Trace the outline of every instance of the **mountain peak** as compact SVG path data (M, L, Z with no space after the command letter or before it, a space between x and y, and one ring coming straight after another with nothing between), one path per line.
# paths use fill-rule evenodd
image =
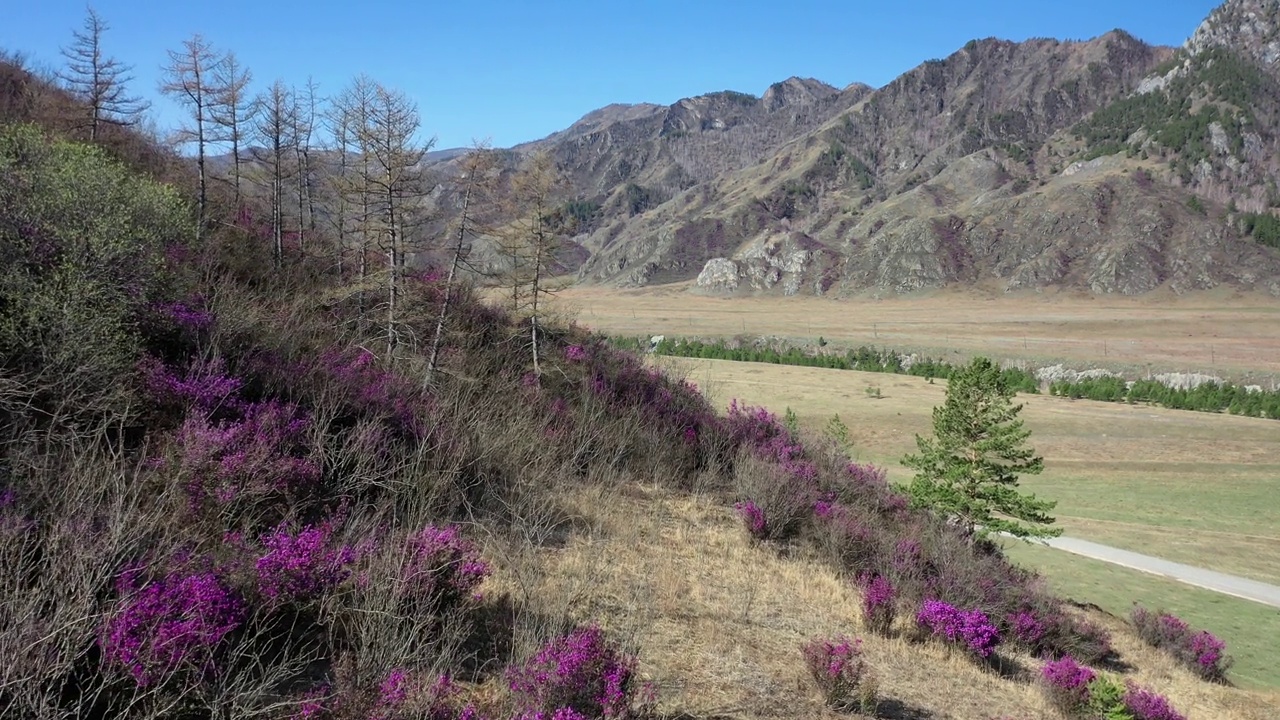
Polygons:
M1273 74L1280 74L1280 0L1229 0L1211 12L1184 45L1193 55L1218 46L1251 59Z
M793 76L785 80L771 85L763 95L762 100L768 110L775 110L789 105L810 103L839 94L838 89L826 83L810 78L802 78Z

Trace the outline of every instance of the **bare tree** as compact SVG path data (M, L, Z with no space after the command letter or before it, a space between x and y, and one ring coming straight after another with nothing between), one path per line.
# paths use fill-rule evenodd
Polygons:
M367 303L366 293L371 277L369 260L374 237L373 190L370 181L372 174L372 136L371 128L377 83L362 74L336 97L330 107L330 120L343 169L340 175L330 177L343 210L343 227L351 230L339 230L341 234L354 236L356 263L357 320L363 332Z
M259 109L255 126L257 141L264 147L257 152L258 160L264 164L270 185L271 213L271 226L274 262L277 270L283 265L284 214L285 182L291 175L294 169L290 166L290 156L295 140L293 133L295 124L292 116L294 105L291 94L282 81L277 80L255 101Z
M148 103L128 93L126 86L133 78L129 74L131 67L123 64L114 58L105 56L102 47L102 36L110 27L92 8L88 8L82 31L73 31L73 43L60 51L67 60L67 67L58 76L72 93L87 105L87 117L84 121L88 128L90 142L96 141L100 127L104 124L127 126L135 124L141 113L149 107Z
M370 161L363 181L371 191L372 213L380 248L387 257L387 273L386 332L388 356L393 356L398 342L397 314L407 251L407 233L411 217L410 202L423 194L420 164L431 143L419 143L420 117L415 103L401 92L375 83L369 122L363 130Z
M454 240L444 294L438 316L430 350L424 385L431 385L434 375L453 297L454 288L468 245L468 238L477 233L475 206L486 198L491 189L493 171L496 167L495 158L487 146L478 143L461 161L461 190L460 209L456 231L452 236Z
M551 281L558 258L560 239L552 226L551 215L557 195L564 183L552 157L543 150L532 156L512 179L512 197L516 220L504 230L500 244L508 255L511 264L509 280L514 311L527 313L530 325L530 339L534 374L540 376L540 322L545 310L545 298L556 290Z
M304 239L309 231L314 231L314 202L312 198L312 174L310 158L312 138L314 131L317 100L316 92L317 86L312 78L308 78L304 91L300 92L295 89L293 93L293 136L295 141L293 145L295 164L297 171L297 233L300 250L304 245Z
M242 164L242 151L246 137L250 132L256 110L256 102L246 93L252 78L251 72L240 64L234 53L229 52L212 69L213 81L218 90L216 95L211 99L209 120L220 130L215 139L229 144L232 156L232 178L234 190L234 206L239 209L241 196Z
M173 97L190 112L191 124L184 126L178 133L179 143L194 143L197 149L198 191L198 214L197 237L203 234L207 213L207 193L206 148L211 139L210 134L211 110L222 90L215 84L215 68L222 62L212 47L201 35L197 34L184 42L181 50L168 52L169 64L163 68L163 79L159 91Z

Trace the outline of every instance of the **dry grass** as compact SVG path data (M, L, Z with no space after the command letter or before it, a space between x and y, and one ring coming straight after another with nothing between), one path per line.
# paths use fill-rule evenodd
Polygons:
M843 633L864 637L866 653L877 673L882 696L881 717L924 717L984 720L994 717L1054 717L1029 679L1007 679L939 646L862 635L859 628L857 595L827 567L803 557L784 557L771 547L752 545L731 510L707 498L676 495L651 487L628 486L610 503L606 493L584 493L578 507L592 529L575 536L563 547L539 552L542 581L534 596L564 608L580 620L595 619L639 648L642 674L657 685L662 711L742 718L841 717L825 708L801 661L799 644L816 635ZM1268 718L1274 697L1203 684L1127 636L1119 638L1126 660L1138 668L1134 677L1165 692L1194 718ZM1033 673L1039 664L1027 657L1013 657L1017 664ZM497 588L514 589L509 580L497 579Z
M874 345L946 356L957 351L1044 362L1097 363L1139 371L1147 369L1192 370L1236 376L1252 373L1280 373L1280 337L1274 330L1280 315L1280 301L1272 297L1221 290L1180 297L1163 291L1134 298L1093 296L1057 291L1012 294L979 288L937 291L909 297L834 300L811 297L710 297L689 293L687 283L634 290L581 286L564 291L560 299L577 308L580 322L609 334L720 337L745 333L777 336L811 342L821 336L840 346Z

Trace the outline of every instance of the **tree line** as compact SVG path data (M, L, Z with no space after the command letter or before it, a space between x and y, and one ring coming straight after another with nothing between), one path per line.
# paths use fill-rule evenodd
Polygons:
M907 375L928 378L949 379L964 367L925 356L906 362L902 354L888 349L863 346L840 353L821 350L814 351L795 346L771 347L730 346L725 340L707 341L664 338L651 349L656 354L669 356L767 363L834 369ZM1039 385L1034 375L1028 371L1016 368L1000 369L1001 382L1012 388L1015 392L1039 393ZM632 349L642 349L646 347L643 339L631 338L612 338L615 345ZM825 341L820 341L820 346L825 346Z
M472 244L479 238L490 240L502 260L500 269L486 271L490 279L504 286L511 309L528 320L535 368L539 365L539 326L553 282L562 236L563 176L549 155L535 155L513 172L498 154L480 142L443 178L429 177L423 163L435 139L425 139L418 105L406 94L363 74L328 96L311 78L298 87L277 79L257 93L250 92L254 74L230 50L221 50L197 33L169 52L158 91L174 99L186 114L170 141L195 159L195 234L197 238L223 228L269 244L274 269L301 262L315 263L340 280L369 334L380 336L389 357L407 340L401 320L408 278L419 275L443 286L444 299L430 344L428 381L435 370L442 334L447 331L455 286L467 271L481 272L468 261ZM62 53L68 62L56 76L63 89L80 102L74 128L93 143L104 126L134 127L144 121L149 105L129 90L132 68L109 55L103 42L110 25L93 8ZM432 193L448 197L450 224L442 229L427 200ZM439 272L423 273L421 255L439 262Z
M1220 413L1280 419L1280 391L1270 391L1229 383L1204 383L1193 388L1175 388L1153 380L1126 381L1115 377L1105 377L1074 382L1055 382L1050 385L1049 394L1063 397L1111 402L1144 403L1173 409Z

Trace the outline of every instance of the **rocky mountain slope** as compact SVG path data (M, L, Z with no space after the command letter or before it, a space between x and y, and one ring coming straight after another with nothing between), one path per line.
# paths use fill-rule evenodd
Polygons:
M1009 289L1064 286L1104 293L1143 293L1164 285L1180 292L1226 284L1280 294L1280 256L1256 230L1280 204L1276 128L1280 114L1280 1L1230 0L1205 20L1182 49L1153 47L1119 30L1085 42L977 40L942 60L930 60L878 90L858 84L840 91L816 81L793 78L770 88L761 98L724 91L665 106L611 106L592 113L564 131L517 149L512 161L532 150L548 150L563 169L582 219L571 230L584 258L579 280L629 286L695 280L702 291L812 293L904 292L956 283L991 282Z

